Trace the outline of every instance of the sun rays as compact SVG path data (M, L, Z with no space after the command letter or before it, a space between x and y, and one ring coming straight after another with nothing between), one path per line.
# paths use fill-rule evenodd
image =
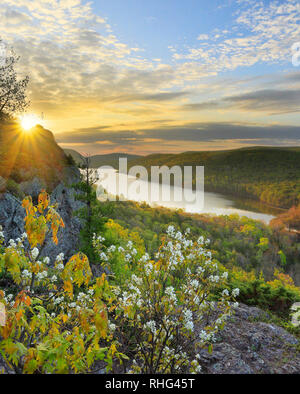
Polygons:
M34 128L39 122L39 120L37 116L33 114L26 114L20 119L20 123L22 127L25 132L30 132L30 130Z

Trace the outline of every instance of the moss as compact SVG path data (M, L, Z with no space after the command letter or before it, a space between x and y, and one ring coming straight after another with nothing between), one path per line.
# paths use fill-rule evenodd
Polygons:
M300 327L294 327L291 323L291 321L287 318L283 318L278 316L277 314L270 312L270 310L263 310L264 313L256 317L249 317L248 321L255 322L262 322L279 326L283 328L288 332L296 337L300 340ZM299 351L300 351L300 342L297 346Z
M25 197L24 193L21 190L19 186L14 180L10 179L8 179L6 183L6 191L14 195L15 197L19 199L23 199Z

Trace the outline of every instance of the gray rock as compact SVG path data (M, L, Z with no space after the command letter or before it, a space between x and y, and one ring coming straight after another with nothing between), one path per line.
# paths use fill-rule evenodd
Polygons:
M211 369L210 373L234 374L250 374L254 372L250 365L243 360L242 353L229 344L224 344L223 346L219 345L223 355L222 359L212 363Z
M24 231L24 218L25 216L24 211L19 200L9 193L5 193L0 196L0 224L3 228L5 235L6 241L10 239L15 239L21 235Z
M65 228L61 228L58 233L58 245L54 244L52 239L48 239L42 252L42 256L48 256L53 263L58 253L64 253L66 259L68 259L78 251L79 237L81 226L80 219L74 216L74 212L85 204L75 199L75 193L74 189L69 188L59 183L51 195L51 203L53 204L57 203L57 211L61 216L65 224ZM6 242L10 239L17 239L24 231L24 223L25 211L22 207L20 201L9 193L5 193L0 198L0 224L3 228Z
M38 198L38 196L42 189L46 189L46 185L40 178L36 177L31 180L23 182L19 184L20 190L27 196L31 196L34 200Z
M5 361L4 360L2 356L0 354L0 374L15 374L15 371L9 367Z
M234 317L228 320L223 330L218 333L218 341L214 346L213 351L210 355L206 350L198 350L202 367L204 373L241 374L250 374L273 373L279 374L292 373L300 373L300 354L297 349L298 339L281 327L265 322L267 314L258 308L251 307L241 304L236 310ZM195 327L196 330L201 330L201 327ZM258 321L261 317L264 321Z
M79 182L80 180L80 172L78 168L74 166L68 166L64 168L63 173L63 178L65 181L66 185L68 185L70 186Z
M63 219L65 226L64 228L60 228L58 232L58 238L59 242L56 246L52 240L48 240L41 255L49 257L52 262L53 262L59 253L64 253L66 259L68 259L76 253L78 252L79 242L79 235L81 228L81 223L78 217L74 216L74 212L84 206L83 203L75 199L75 193L74 189L68 188L61 184L59 184L51 194L51 204L57 204L57 211Z
M6 186L6 180L2 177L0 175L0 192L3 192L5 190Z

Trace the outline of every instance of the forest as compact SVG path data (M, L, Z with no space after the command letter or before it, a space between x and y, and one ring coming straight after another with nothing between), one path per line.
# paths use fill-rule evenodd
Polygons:
M176 165L181 166L204 166L205 176L205 190L258 200L275 207L285 208L289 208L296 205L300 202L300 148L251 147L233 150L219 151L193 152L187 152L179 154L156 154L129 161L129 167L136 165L140 165L144 166L148 169L152 166L160 166L164 165L171 167Z
M275 226L268 226L261 222L236 215L221 215L189 214L179 210L175 211L164 208L152 208L148 205L129 201L101 203L101 211L105 217L105 212L113 220L131 231L138 233L144 242L148 253L153 256L159 245L162 236L168 225L173 225L183 233L188 227L194 237L203 236L211 240L211 246L215 257L227 267L231 268L237 266L248 272L253 270L258 274L262 271L268 280L273 276L274 269L281 269L292 276L296 283L300 283L300 268L298 263L300 255L300 240L297 234L289 233Z
M168 227L173 226L177 232L185 233L188 229L190 238L195 240L200 237L210 240L209 245L213 257L226 269L230 272L229 278L233 280L234 285L238 285L242 277L246 283L245 292L240 295L245 303L258 305L268 310L273 310L280 315L289 313L290 300L297 298L300 275L299 259L300 255L300 239L297 233L287 232L279 216L270 227L262 222L235 215L221 215L189 214L180 210L175 210L159 207L153 208L145 203L139 203L131 201L115 201L99 202L96 197L96 190L91 188L89 196L91 203L91 221L87 222L81 233L81 249L88 255L91 262L97 262L98 258L91 243L89 233L97 232L103 234L107 247L114 243L123 246L122 237L127 240L134 239L135 244L141 246L151 258L155 258ZM292 285L293 296L287 302L286 295L274 296L271 290L273 281L283 287ZM116 260L112 269L114 273L123 277L124 263ZM87 212L84 208L76 213L82 218L87 216Z

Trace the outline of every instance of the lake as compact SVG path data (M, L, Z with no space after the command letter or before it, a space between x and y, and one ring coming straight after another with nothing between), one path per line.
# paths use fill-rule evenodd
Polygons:
M182 199L178 202L174 196L184 189L172 186L168 190L168 186L163 184L155 184L143 180L139 180L126 174L119 173L115 170L105 170L105 176L102 172L103 179L98 181L97 195L100 200L104 198L104 190L111 196L122 196L126 195L126 199L139 202L145 202L151 206L156 207L160 206L172 209L182 209L189 213L223 215L237 214L240 216L245 216L249 218L262 221L267 224L277 215L283 210L266 206L264 204L252 200L242 199L211 192L204 192L204 202L195 203L191 204L187 203ZM153 202L151 199L151 189L156 189L159 194L159 198ZM165 201L169 191L171 198ZM127 187L128 193L122 193Z

